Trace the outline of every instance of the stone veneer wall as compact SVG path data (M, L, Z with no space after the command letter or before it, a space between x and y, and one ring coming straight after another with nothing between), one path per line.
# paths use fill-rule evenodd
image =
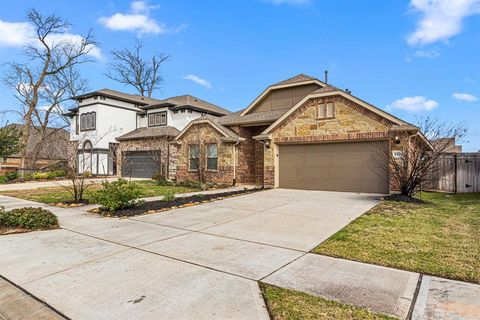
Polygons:
M161 163L166 169L168 166L168 179L174 179L176 174L177 154L177 146L172 144L171 141L174 138L160 138L150 138L121 141L118 145L116 158L117 162L117 175L120 176L122 175L122 159L123 161L122 153L128 151L140 151L161 150Z
M275 187L275 157L277 157L273 144L298 143L311 143L359 140L386 140L389 136L389 129L392 124L390 121L340 96L331 96L333 97L309 99L306 103L296 110L279 126L272 131L272 146L264 152L264 179L265 187ZM319 105L328 102L335 102L335 118L331 119L318 119L317 114L317 109Z
M238 152L237 175L237 183L263 185L263 144L260 142L253 139L253 136L259 135L263 131L265 130L267 126L242 127L238 126L233 126L228 128L246 140L240 142L237 148Z

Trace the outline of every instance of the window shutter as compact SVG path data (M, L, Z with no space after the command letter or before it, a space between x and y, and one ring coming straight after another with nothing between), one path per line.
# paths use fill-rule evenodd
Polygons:
M320 106L319 104L318 111L318 118L324 118L326 117L325 110L325 106L326 105L322 104Z
M331 118L335 117L335 108L334 103L327 103L327 109L326 116L329 118Z

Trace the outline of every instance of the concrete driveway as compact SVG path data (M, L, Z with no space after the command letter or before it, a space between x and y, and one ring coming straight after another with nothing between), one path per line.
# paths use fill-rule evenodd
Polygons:
M276 189L227 199L207 204L128 219L99 218L85 213L80 209L49 208L59 216L62 229L58 230L4 236L0 236L0 274L19 285L73 319L268 319L268 315L256 281L265 278L302 257L310 250L377 203L377 196L359 194ZM0 195L0 203L8 203L9 207L28 204Z

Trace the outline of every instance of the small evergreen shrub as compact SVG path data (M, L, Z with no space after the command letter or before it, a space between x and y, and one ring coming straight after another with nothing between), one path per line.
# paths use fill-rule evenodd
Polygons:
M18 173L15 171L11 171L13 172L6 173L5 175L9 181L12 181L17 179L18 177Z
M130 182L123 178L120 178L116 180L111 182L106 181L102 183L103 189L97 191L94 195L95 200L102 206L102 208L112 212L116 210L131 207L138 204L141 192L140 188L137 184Z
M0 184L4 184L8 182L9 182L9 180L7 176L5 175L0 175Z
M51 212L47 210L40 208L29 207L14 209L10 211L6 211L2 208L0 208L0 227L13 227L20 228L37 230L42 229L50 229L58 226L58 220L56 216Z
M175 199L175 193L174 191L169 189L170 190L166 190L163 196L163 197L162 201L169 202L174 201Z

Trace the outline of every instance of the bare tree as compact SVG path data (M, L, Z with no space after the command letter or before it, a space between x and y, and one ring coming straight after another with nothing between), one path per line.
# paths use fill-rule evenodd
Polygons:
M4 76L3 81L7 86L16 91L15 96L22 106L21 114L23 125L21 143L22 147L21 154L21 167L25 168L28 142L32 128L35 124L35 118L39 118L39 114L47 115L47 119L52 110L59 107L59 102L54 102L48 107L46 112L41 111L42 94L51 90L50 94L46 93L52 98L51 94L58 95L50 85L59 79L65 78L78 65L90 61L88 55L96 44L90 32L79 41L64 37L70 24L61 17L54 15L44 16L33 9L27 12L27 20L33 27L35 31L35 40L32 44L25 47L24 52L29 59L28 63L8 63L8 70ZM48 124L48 120L43 122Z
M197 177L197 181L202 189L205 190L207 186L207 179L206 175L207 165L207 146L209 143L205 138L205 132L201 129L204 128L201 124L195 124L190 128L190 132L187 139L185 139L185 149L183 150L184 154L180 157L180 161L184 165L191 171L195 171Z
M113 80L125 85L135 88L140 95L150 97L155 91L160 89L164 82L164 80L161 75L161 68L163 63L169 59L169 55L162 53L155 53L152 57L147 59L142 57L143 44L140 40L136 40L133 50L127 48L112 51L113 61L110 65L110 69L106 76Z
M380 152L385 152L388 159L388 168L384 169L390 171L390 179L394 186L403 195L411 197L420 190L424 186L430 185L436 174L438 160L446 151L450 146L452 138L455 141L462 139L468 130L463 124L451 124L442 122L437 119L425 118L420 121L418 128L414 133L399 133L394 139L392 150L383 147L379 148Z

